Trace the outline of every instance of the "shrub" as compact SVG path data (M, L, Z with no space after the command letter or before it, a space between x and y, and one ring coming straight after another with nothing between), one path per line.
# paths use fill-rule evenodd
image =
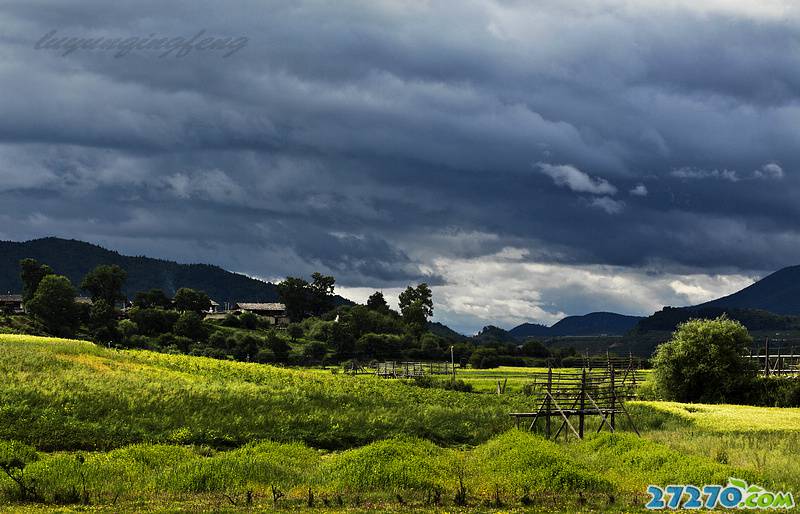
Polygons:
M342 491L349 494L382 491L400 495L426 493L444 489L453 468L453 456L451 452L422 439L401 437L379 441L360 448L343 452L334 456L324 464L320 471L320 482L331 491Z
M472 488L478 495L498 501L501 494L505 495L524 496L531 492L548 491L585 491L608 492L613 490L613 485L604 477L583 468L571 460L567 453L557 444L534 434L517 430L511 430L476 448L470 457L471 479Z
M174 333L179 336L185 337L193 341L206 341L208 338L208 330L203 321L202 317L194 311L186 311L179 316L174 326Z
M745 470L735 469L701 456L686 454L672 449L662 444L646 440L631 434L616 434L604 433L581 443L585 449L593 453L597 460L605 462L605 466L613 469L620 474L639 481L642 485L650 483L663 485L675 483L702 484L725 484L731 475L750 481L756 480L753 473Z
M670 341L659 345L653 360L656 387L666 399L684 402L697 402L712 403L741 401L752 387L755 374L754 366L745 356L751 340L746 328L739 322L722 316L713 320L691 320L678 326Z
M33 500L37 498L35 482L26 476L27 466L37 461L40 458L34 448L16 441L0 441L0 470L12 480L16 485L16 498L23 500Z

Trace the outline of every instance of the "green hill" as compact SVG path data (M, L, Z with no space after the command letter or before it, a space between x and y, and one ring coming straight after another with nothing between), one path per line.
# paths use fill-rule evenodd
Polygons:
M582 336L619 336L624 334L634 327L641 317L624 315L608 312L595 312L584 315L565 317L550 327L538 324L524 323L508 331L512 336L520 340L530 337L540 338L547 337Z
M129 273L123 292L131 298L135 292L158 288L170 295L183 286L204 291L214 300L220 303L241 301L260 302L275 302L280 299L275 285L240 274L227 271L217 266L205 264L184 264L141 256L126 256L86 242L49 237L25 242L0 242L0 293L21 291L22 286L19 275L19 261L24 258L32 258L49 265L59 274L69 277L73 284L79 285L84 275L100 264L117 264ZM338 303L351 303L343 298L337 297Z
M138 442L166 442L224 447L237 446L256 440L301 441L320 448L345 448L396 435L414 435L445 444L476 444L512 426L507 413L527 406L524 397L478 395L418 387L374 377L334 375L327 370L303 370L142 351L114 351L86 342L0 334L0 376L4 376L0 394L0 439L20 439L43 450L114 448Z
M695 306L695 308L755 309L766 311L782 315L800 315L800 266L791 266L779 270L765 277L751 285L733 294Z

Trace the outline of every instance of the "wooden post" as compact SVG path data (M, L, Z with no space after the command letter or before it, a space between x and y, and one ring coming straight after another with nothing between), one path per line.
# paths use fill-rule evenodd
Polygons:
M547 390L545 420L545 430L546 438L550 439L551 431L551 404L552 382L552 367L548 368Z
M580 395L579 408L579 438L582 439L584 435L584 425L585 421L584 416L585 403L586 389L586 370L585 367L582 371Z
M770 374L769 352L770 351L769 344L769 339L767 336L765 339L765 376L769 376Z
M612 432L616 430L615 421L616 399L615 376L615 371L613 363L610 368L610 384L611 404L610 425Z

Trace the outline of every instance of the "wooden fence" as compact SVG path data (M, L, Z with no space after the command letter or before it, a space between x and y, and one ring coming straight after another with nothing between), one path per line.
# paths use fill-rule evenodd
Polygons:
M800 341L787 339L765 338L763 346L750 349L749 355L747 357L756 361L759 367L760 373L766 376L800 376Z
M563 370L554 371L552 367L535 377L533 386L536 402L541 406L534 412L514 412L509 415L516 418L517 428L523 420L531 419L528 429L533 430L541 419L544 424L544 432L546 437L555 439L567 428L577 437L583 439L586 427L586 418L590 416L602 417L597 433L606 427L613 433L617 430L617 415L625 415L635 433L640 434L625 406L626 401L635 398L637 384L642 378L637 369L628 369L618 372L613 362L608 361L606 368L582 369L576 372ZM553 433L553 419L561 423L557 430ZM577 429L570 419L577 416Z
M450 375L455 376L455 370L451 362L396 362L392 361L379 363L375 364L375 375L385 378L410 378L421 377L427 375Z

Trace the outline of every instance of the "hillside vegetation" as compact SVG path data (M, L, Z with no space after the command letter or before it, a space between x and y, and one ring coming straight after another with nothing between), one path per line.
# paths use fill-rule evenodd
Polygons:
M128 276L123 292L131 298L135 292L158 288L172 294L183 286L204 291L213 299L219 302L252 301L276 302L279 296L275 285L225 270L219 267L205 264L184 264L141 256L126 256L86 242L51 237L24 242L0 241L0 291L4 294L8 291L18 293L23 289L19 274L19 261L26 258L32 258L49 264L57 274L65 275L75 284L79 284L82 278L98 265L117 265L127 271Z
M254 440L299 441L322 448L347 448L395 435L419 436L444 444L477 444L512 426L507 413L526 404L523 397L466 395L440 389L425 389L372 377L353 377L263 365L141 351L114 351L86 342L0 334L0 373L5 379L0 392L0 439L20 439L43 450L82 449L109 449L140 442L168 442L226 447L238 446Z
M5 505L38 513L45 505L84 504L95 510L111 512L266 509L275 507L398 510L408 507L434 509L534 508L546 512L641 510L648 483L725 483L730 476L785 490L800 488L797 447L800 410L642 402L629 405L644 438L628 432L593 434L582 441L548 441L536 434L512 429L508 412L536 407L519 391L503 395L458 392L414 386L410 382L340 374L321 369L303 370L144 351L117 351L80 341L5 334L0 341L0 462L23 462L26 488L0 472L0 509Z

